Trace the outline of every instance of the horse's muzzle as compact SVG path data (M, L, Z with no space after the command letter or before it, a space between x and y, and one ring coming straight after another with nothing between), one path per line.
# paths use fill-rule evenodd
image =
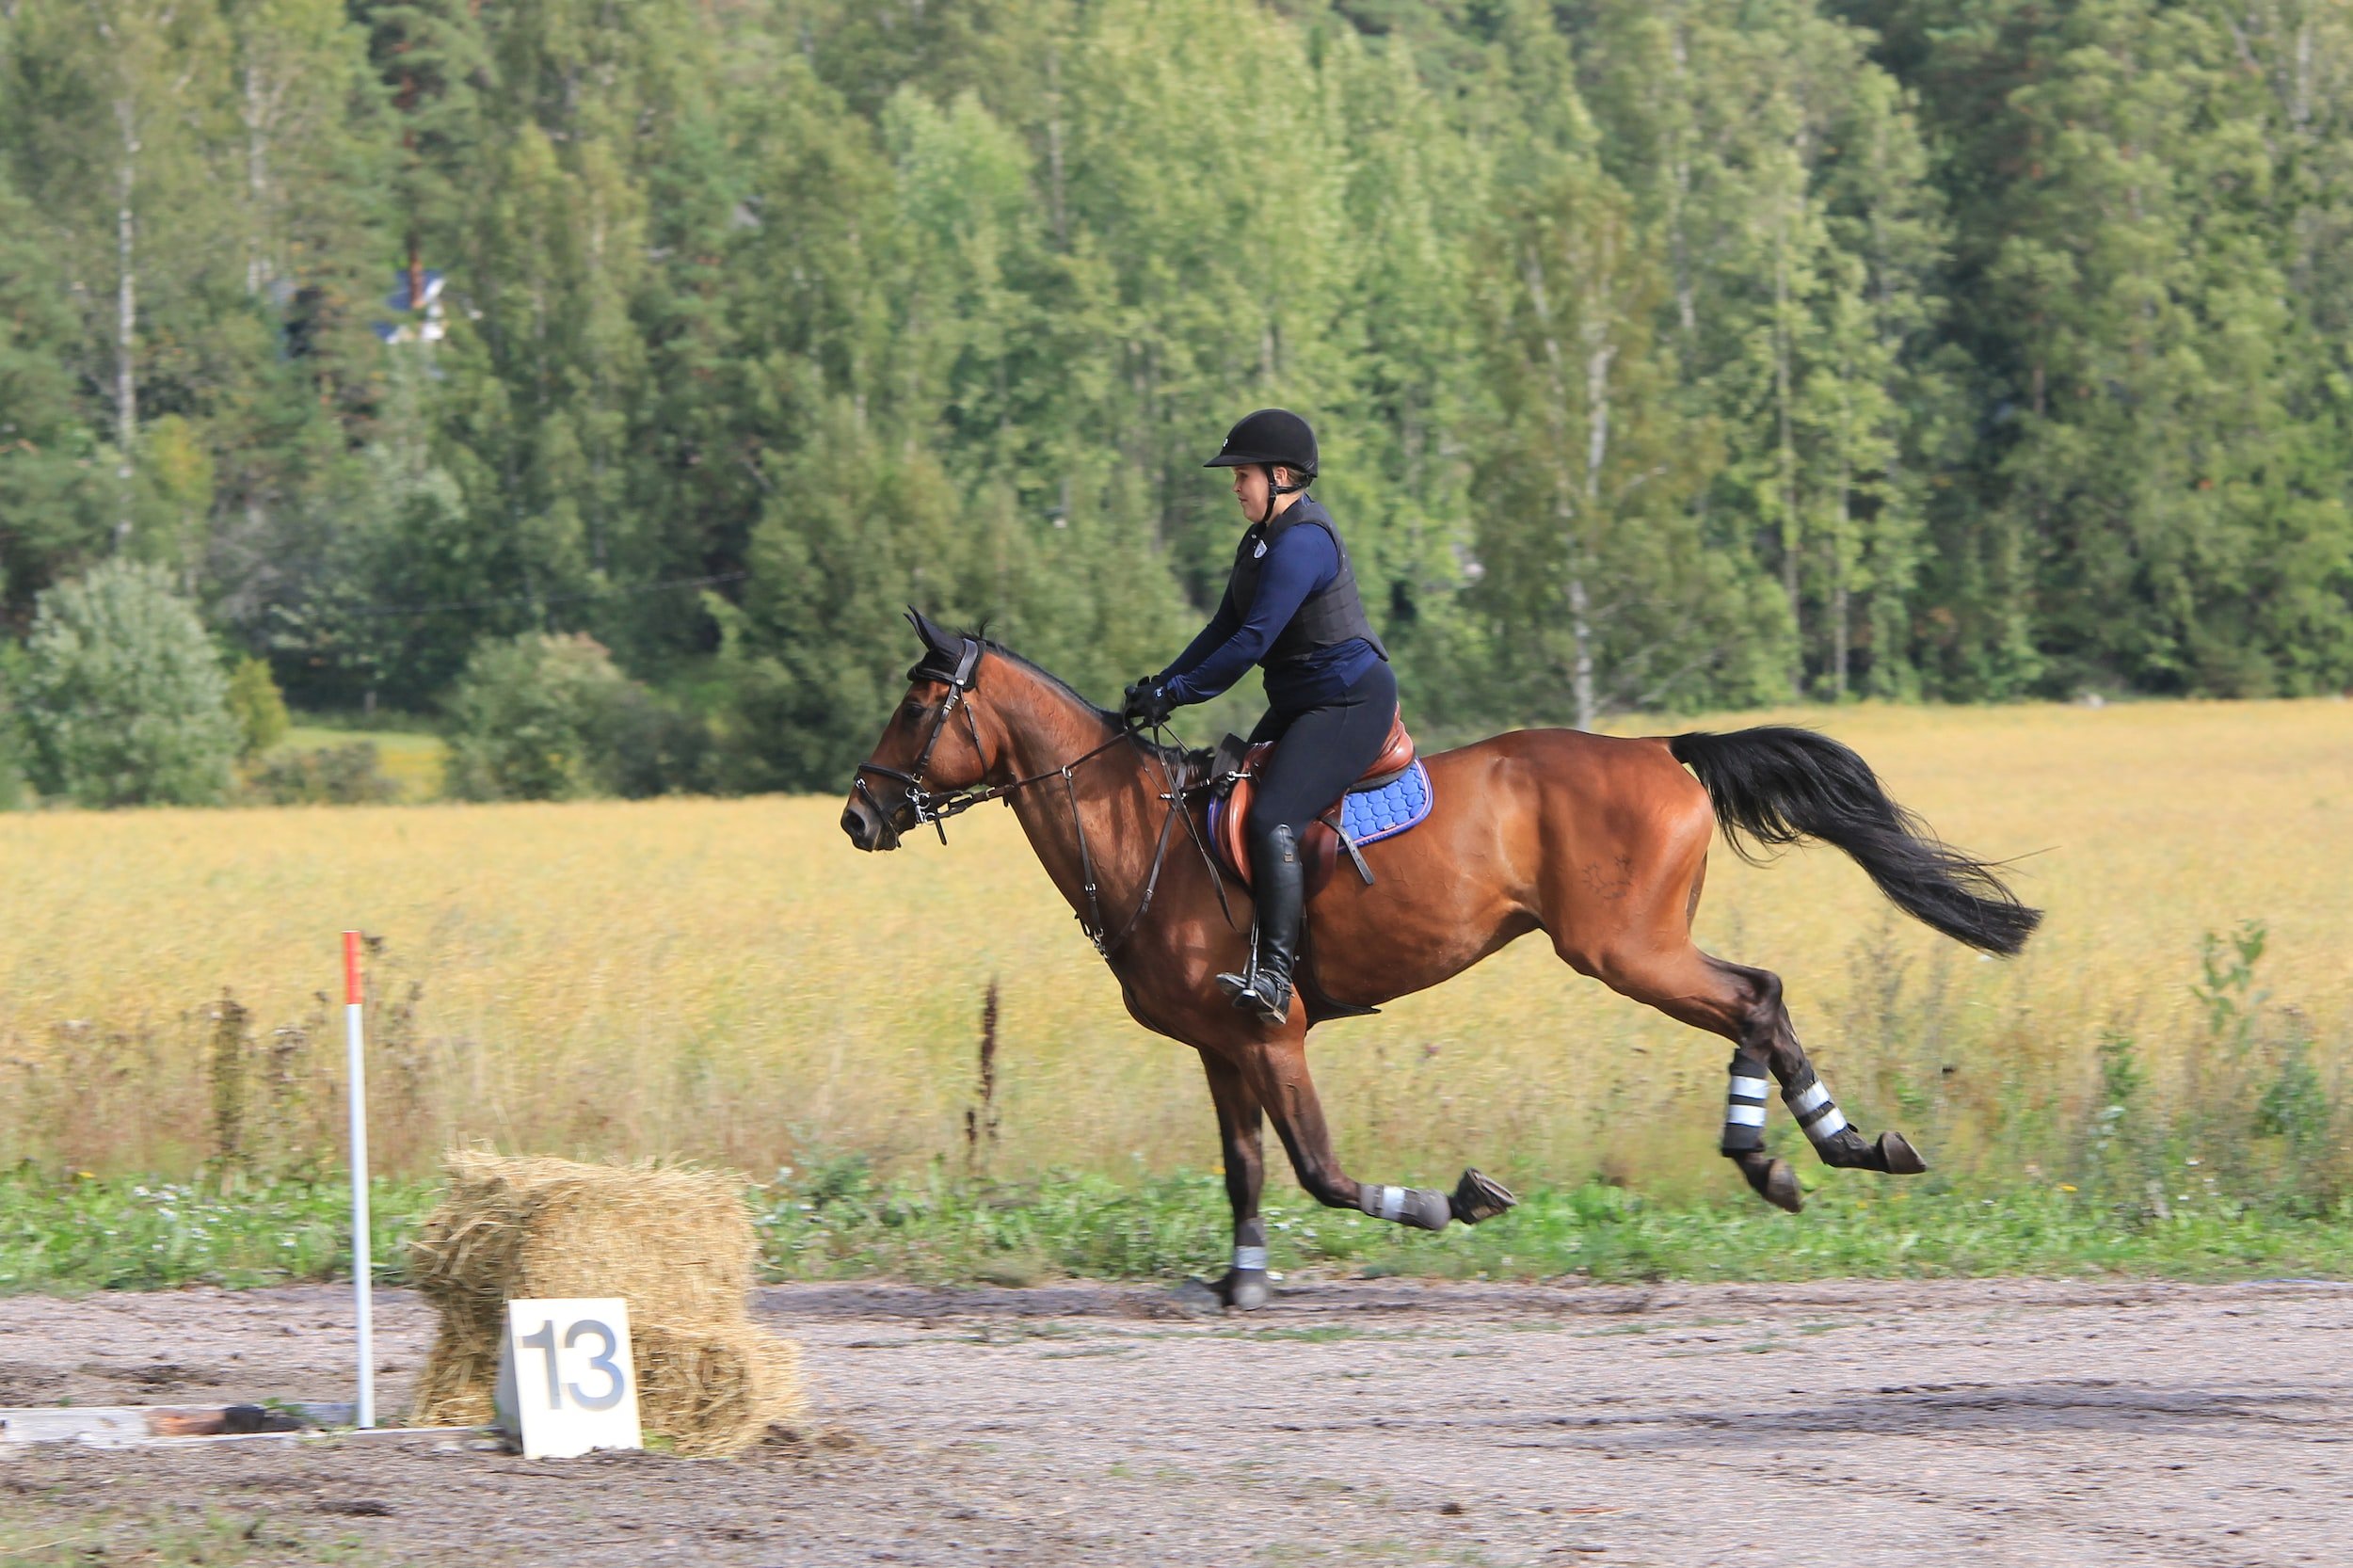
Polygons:
M840 819L841 827L856 848L864 852L888 851L899 847L901 833L899 827L890 822L861 793L853 795L846 804Z

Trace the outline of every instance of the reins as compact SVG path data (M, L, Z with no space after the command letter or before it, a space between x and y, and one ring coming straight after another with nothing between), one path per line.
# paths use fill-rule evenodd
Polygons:
M931 824L946 844L944 822L978 806L1011 795L1058 776L1064 780L1089 910L1077 918L1089 940L1106 960L1135 932L1152 904L1176 821L1181 817L1209 868L1226 922L1233 928L1233 915L1226 899L1223 874L1185 804L1189 791L1178 784L1164 757L1154 755L1167 787L1158 797L1169 803L1139 903L1116 934L1107 936L1097 879L1075 787L1075 770L1124 742L1137 742L1137 731L1124 728L1101 744L1057 767L996 785L934 793L923 787L922 777L953 710L963 709L976 756L985 758L967 694L974 683L983 648L978 639L966 636L953 671L943 674L926 659L908 673L910 680L921 678L943 680L951 689L911 769L903 771L870 761L858 764L853 788L888 829L891 815L865 781L870 773L902 783L917 826Z

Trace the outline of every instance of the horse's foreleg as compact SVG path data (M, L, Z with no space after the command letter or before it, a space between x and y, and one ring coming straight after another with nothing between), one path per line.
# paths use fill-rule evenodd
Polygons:
M1475 1171L1465 1171L1454 1192L1358 1182L1341 1171L1306 1064L1304 1038L1291 1035L1270 1042L1254 1042L1241 1051L1241 1066L1248 1086L1273 1124L1304 1189L1325 1207L1352 1208L1373 1217L1435 1232L1456 1220L1474 1224L1500 1213L1517 1202L1511 1192Z
M1233 1216L1233 1250L1228 1272L1212 1288L1225 1306L1250 1311L1263 1305L1268 1297L1266 1232L1259 1208L1264 1175L1261 1110L1240 1067L1218 1054L1205 1050L1202 1055L1218 1117L1225 1186Z

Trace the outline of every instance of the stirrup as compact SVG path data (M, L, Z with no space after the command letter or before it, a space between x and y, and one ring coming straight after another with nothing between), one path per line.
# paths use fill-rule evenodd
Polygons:
M1231 1004L1239 1008L1253 1005L1259 968L1258 960L1258 927L1254 920L1250 934L1250 946L1242 972L1218 972L1214 978Z
M1235 1007L1247 1011L1254 1011L1268 1024L1278 1027L1287 1022L1293 992L1291 984L1260 970L1254 965L1247 974L1220 973L1214 978Z

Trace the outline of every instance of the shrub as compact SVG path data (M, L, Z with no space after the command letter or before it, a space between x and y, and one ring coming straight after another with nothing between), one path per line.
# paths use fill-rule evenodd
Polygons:
M27 803L28 788L25 774L22 731L15 715L7 706L4 699L0 699L0 811L21 810Z
M19 696L36 787L87 806L214 803L226 793L240 736L226 703L228 680L193 607L174 593L161 568L111 561L40 594L24 662Z
M253 772L249 792L273 805L338 805L388 803L399 798L400 785L381 772L378 749L373 742L358 742L341 745L282 752L271 757Z
M282 695L266 662L251 656L240 661L229 680L226 702L241 731L241 758L257 758L283 741L292 725Z
M645 796L700 785L712 751L708 728L619 671L602 646L585 634L528 634L477 646L448 703L450 753L446 773L448 793L462 799L564 799L603 794Z
M28 744L13 694L22 683L24 656L21 646L0 640L0 811L20 809L27 803Z
M680 792L710 792L718 763L714 737L708 722L642 685L632 685L607 713L602 737L607 762L603 772L605 786L612 793L633 799Z

